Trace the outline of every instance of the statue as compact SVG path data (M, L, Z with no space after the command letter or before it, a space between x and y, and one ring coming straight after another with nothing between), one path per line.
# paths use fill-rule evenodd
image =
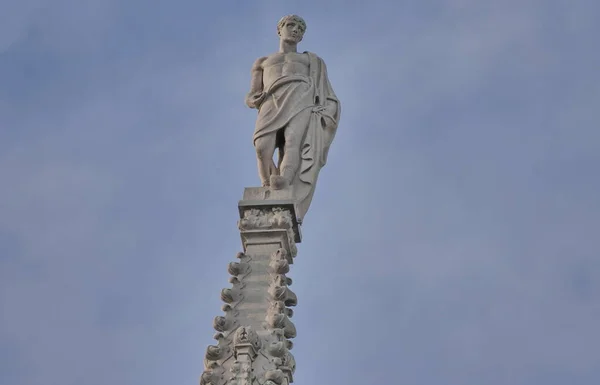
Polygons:
M331 86L324 61L312 52L297 53L297 45L302 39L306 29L305 21L297 15L283 16L276 27L280 38L280 47L279 52L257 59L252 67L251 88L246 98L247 106L258 109L258 114L253 139L257 154L258 170L262 186L277 190L291 188L302 218L307 210L313 195L319 171L326 163L328 151L336 132L340 115L340 103ZM277 167L272 157L278 148L278 162Z

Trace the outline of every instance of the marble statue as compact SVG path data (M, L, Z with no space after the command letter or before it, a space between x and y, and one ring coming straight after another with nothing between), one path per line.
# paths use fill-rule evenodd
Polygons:
M292 351L297 333L292 310L298 303L297 295L291 290L292 280L288 275L298 252L296 244L301 242L301 226L313 196L319 172L326 163L329 149L336 133L340 116L340 103L331 86L324 61L312 52L298 53L297 46L304 36L306 25L303 19L295 15L287 15L280 20L277 26L280 43L279 52L257 59L252 68L251 89L246 98L247 106L259 110L253 137L262 187L246 187L238 206L240 217L238 223L243 249L228 266L230 287L223 288L220 294L223 314L213 318L216 344L208 346L204 357L204 370L200 377L200 385L290 385L297 365ZM277 149L279 159L273 161Z
M291 189L298 205L301 216L305 213L312 199L319 171L326 163L328 151L336 133L341 112L340 103L331 86L324 61L314 53L308 52L298 53L297 46L302 39L306 29L306 22L298 15L287 15L278 22L277 29L280 38L279 51L270 55L257 59L252 67L251 88L246 98L247 106L258 109L258 114L253 139L257 154L258 170L262 186L274 190ZM278 151L278 165L273 160L276 148Z

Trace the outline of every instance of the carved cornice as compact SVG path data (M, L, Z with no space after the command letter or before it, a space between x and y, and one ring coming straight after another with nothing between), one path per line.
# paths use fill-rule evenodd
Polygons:
M243 242L245 248L248 240L243 237L248 233L261 234L265 235L269 232L276 233L276 230L284 231L286 235L286 239L284 239L283 246L288 249L289 257L288 262L292 263L292 258L296 256L297 252L295 241L296 240L294 218L292 213L289 209L280 207L267 207L265 208L248 208L243 210L241 219L238 222L238 227L242 234Z
M269 208L257 209L257 208L245 210L243 218L240 219L239 224L239 229L242 230L273 229L279 228L280 229L291 229L293 226L293 221L291 213L289 210L278 207Z

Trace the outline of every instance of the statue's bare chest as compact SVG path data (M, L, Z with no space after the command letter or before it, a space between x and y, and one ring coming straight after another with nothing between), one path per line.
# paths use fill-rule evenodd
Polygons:
M295 53L276 53L266 58L262 65L264 73L265 80L271 80L272 81L282 76L293 75L302 75L309 76L309 58L307 54Z

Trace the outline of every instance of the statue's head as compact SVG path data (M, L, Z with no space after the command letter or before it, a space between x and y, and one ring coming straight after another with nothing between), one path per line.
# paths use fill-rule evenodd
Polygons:
M279 38L297 43L301 41L306 30L306 24L304 20L299 16L295 15L288 15L281 18L278 23L277 27L278 35L281 37Z

